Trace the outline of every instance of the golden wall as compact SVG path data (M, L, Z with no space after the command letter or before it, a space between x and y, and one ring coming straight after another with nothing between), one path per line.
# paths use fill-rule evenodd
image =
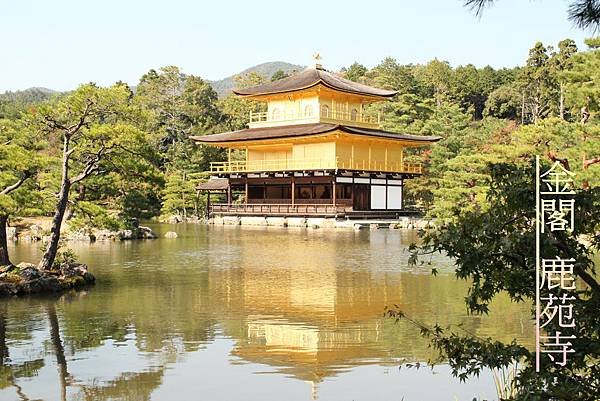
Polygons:
M267 146L248 146L247 161L250 168L284 169L289 168L330 168L369 169L391 171L400 171L403 155L403 144L394 142L359 139L355 140L347 137L328 140L324 142L306 142L278 144Z

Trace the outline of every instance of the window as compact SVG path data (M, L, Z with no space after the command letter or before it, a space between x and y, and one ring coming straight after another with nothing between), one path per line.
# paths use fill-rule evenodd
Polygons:
M281 112L279 108L274 108L272 111L272 120L276 121L277 120L281 120L282 118Z
M304 116L307 117L311 117L313 114L313 110L312 105L306 105L304 109Z
M351 114L350 117L351 121L357 121L358 117L358 112L355 108L351 110Z
M342 184L338 183L336 186L336 195L337 199L351 199L352 197L352 184Z
M321 113L322 117L329 117L329 106L327 105L322 105L321 108Z
M329 185L318 185L314 186L315 199L331 199L331 189Z
M295 198L298 199L309 199L313 198L313 189L312 187L308 185L304 185L300 186L301 185L296 185L295 190Z
M248 189L248 198L251 199L264 199L265 197L265 187L261 186L249 186Z

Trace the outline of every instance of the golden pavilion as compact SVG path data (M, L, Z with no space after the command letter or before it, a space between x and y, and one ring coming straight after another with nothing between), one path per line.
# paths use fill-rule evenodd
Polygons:
M390 100L397 92L372 87L345 79L324 69L319 63L286 78L256 86L232 91L238 96L267 103L266 112L250 113L249 128L236 131L192 137L198 143L228 149L228 161L211 163L212 179L198 187L199 191L227 193L227 203L208 204L209 215L299 216L342 217L396 217L403 208L403 184L405 179L420 175L422 171L421 164L404 161L404 150L409 147L422 147L438 141L440 137L399 134L382 130L380 117L366 113L365 107L374 102ZM233 201L233 193L239 193L238 201ZM232 151L243 157L232 157Z

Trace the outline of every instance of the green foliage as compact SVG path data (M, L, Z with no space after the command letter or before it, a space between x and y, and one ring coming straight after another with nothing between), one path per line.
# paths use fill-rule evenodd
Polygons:
M356 82L360 82L369 70L363 65L358 63L359 62L355 62L346 69L342 71L344 74L345 78Z
M188 176L184 171L174 171L167 175L165 187L163 191L163 202L161 213L163 216L177 215L185 218L193 214L200 216L200 207L195 189L197 181L192 177Z
M162 67L159 71L151 70L141 78L133 102L140 106L147 121L148 129L153 135L152 141L161 153L162 164L174 168L193 168L187 165L192 153L198 151L189 136L211 133L216 126L221 123L222 116L216 105L217 94L207 82L198 77L182 74L176 66Z
M508 400L597 400L600 376L600 365L596 364L600 357L600 317L597 312L600 305L600 285L595 277L593 248L600 246L598 210L600 206L600 188L577 191L575 216L576 228L572 233L567 231L552 232L542 237L541 254L543 258L575 259L574 275L579 278L578 289L569 293L573 298L573 314L578 321L575 327L560 327L554 319L544 329L549 332L561 331L562 335L574 335L573 348L577 351L569 356L569 362L564 368L545 360L541 373L535 373L535 353L515 340L507 344L488 338L481 338L449 328L429 327L417 322L423 333L441 353L442 360L447 360L455 376L462 379L479 374L485 369L504 369L516 362L522 365L515 378L515 395ZM413 246L414 256L440 252L456 260L456 278L470 281L470 290L465 300L468 310L472 313L488 313L491 300L500 292L507 293L514 302L526 302L533 307L535 303L535 210L534 169L524 161L519 165L502 163L490 165L488 173L490 177L487 199L489 207L484 210L467 210L458 206L454 208L455 220L423 236L423 243L420 247ZM391 311L390 315L398 319L406 317L401 311ZM578 239L583 236L590 239L592 246L583 245ZM542 297L547 295L546 290L542 290Z
M123 221L116 216L112 216L104 207L89 201L79 201L74 208L75 217L70 220L70 228L74 230L80 229L84 229L92 227L96 228L107 229L116 231L124 227Z
M485 103L483 114L485 116L491 116L505 119L516 120L520 118L522 103L522 95L521 93L514 83L508 83L497 88L490 93Z
M289 77L289 74L280 69L279 68L271 77L271 82L276 81L284 78Z
M7 216L17 214L41 214L45 209L39 190L38 174L45 168L51 165L53 161L51 157L45 157L42 153L46 148L47 144L38 133L28 127L22 119L0 119L0 161L0 214Z
M580 110L585 107L592 113L592 120L595 118L600 110L600 38L586 40L589 50L585 52L578 53L574 55L570 64L570 68L563 72L563 76L566 81L566 91L567 103L573 110L573 115L580 116Z

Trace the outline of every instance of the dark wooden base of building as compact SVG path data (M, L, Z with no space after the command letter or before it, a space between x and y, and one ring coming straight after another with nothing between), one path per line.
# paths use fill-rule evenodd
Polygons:
M392 218L414 214L403 209L402 194L404 179L409 177L404 174L390 174L359 171L330 171L243 173L223 174L199 186L197 190L208 192L207 207L208 216L223 215L263 216L330 217L355 219ZM219 203L211 203L210 193L220 192L227 197Z

